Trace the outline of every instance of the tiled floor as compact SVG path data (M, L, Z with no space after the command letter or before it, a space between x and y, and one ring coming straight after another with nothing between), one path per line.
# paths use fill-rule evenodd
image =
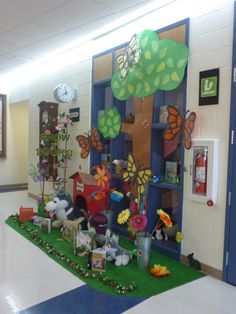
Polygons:
M145 300L126 297L112 297L95 291L83 283L83 282L49 258L40 250L9 227L4 223L5 219L11 214L16 213L21 205L36 207L36 202L27 198L27 191L17 191L19 192L0 193L0 314L7 314L20 312L24 314L83 314L88 313L99 314L132 313L136 314L140 313L189 314L231 314L236 313L236 287L230 285L210 277L205 277L200 279Z

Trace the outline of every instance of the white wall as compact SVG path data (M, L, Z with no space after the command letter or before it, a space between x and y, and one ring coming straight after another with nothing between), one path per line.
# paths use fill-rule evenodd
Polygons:
M193 251L197 257L204 263L212 266L218 269L222 269L224 241L225 214L226 200L227 174L228 143L229 131L230 103L231 77L233 32L233 4L221 10L212 12L203 16L192 19L190 23L190 52L188 82L188 96L187 101L188 109L195 111L197 114L197 121L195 131L193 137L201 139L212 138L219 139L220 146L219 159L219 169L218 200L216 205L210 208L206 205L198 202L190 201L187 197L187 173L185 176L183 230L185 235L185 239L183 243L183 254L187 254ZM199 71L217 68L220 67L220 78L219 105L198 107ZM188 170L189 160L189 154L186 152L186 165Z
M202 262L218 269L222 270L224 237L227 167L228 141L230 106L231 68L233 33L233 0L195 1L178 0L171 5L155 12L129 25L129 29L123 28L103 37L93 41L94 48L97 52L113 47L126 41L131 37L134 31L139 32L147 28L155 30L190 16L190 39L189 43L190 53L188 75L187 108L197 113L197 124L192 138L218 138L220 142L220 159L218 195L218 203L212 207L187 199L187 173L185 177L183 220L183 227L184 237L182 249L182 253L186 255L191 252ZM36 149L38 145L38 120L39 112L37 104L43 100L48 101L53 101L52 92L54 86L61 82L68 82L78 88L79 93L78 100L72 107L79 106L81 110L81 121L75 125L71 131L70 145L74 148L73 158L68 170L68 176L77 170L80 164L83 170L88 170L88 162L79 158L80 150L75 140L75 136L88 130L90 125L91 83L91 59L69 67L35 82L30 88L29 114L30 118L29 163L36 163L38 159L36 155ZM218 105L198 107L198 84L199 71L210 69L220 67L220 100ZM29 191L34 194L40 193L38 185L29 180ZM189 169L189 155L186 151L185 166ZM67 105L59 107L62 111Z
M0 185L7 185L23 183L27 183L28 179L28 101L20 101L22 102L7 104L7 120L6 139L7 137L6 146L6 159L0 159Z

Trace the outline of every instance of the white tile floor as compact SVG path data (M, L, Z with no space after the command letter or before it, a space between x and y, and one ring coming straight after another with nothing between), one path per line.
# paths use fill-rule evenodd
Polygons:
M34 305L83 285L83 282L64 269L16 232L5 224L5 219L11 214L16 213L21 205L36 207L36 202L27 198L27 191L17 191L19 192L0 193L0 314L6 314L15 313ZM205 277L193 282L150 298L125 312L126 313L142 313L187 314L231 314L236 313L236 287L230 285L210 277ZM50 310L45 314L50 314ZM64 314L70 314L68 311Z

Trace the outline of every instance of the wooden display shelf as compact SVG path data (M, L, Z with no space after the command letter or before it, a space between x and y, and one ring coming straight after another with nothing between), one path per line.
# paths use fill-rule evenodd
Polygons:
M152 242L152 248L155 249L161 253L162 253L178 260L180 259L180 250L181 244L173 242L174 241L164 240L157 240L153 239Z
M179 190L181 189L181 185L177 184L163 182L159 182L157 183L151 182L150 185L155 187L160 188L170 189Z

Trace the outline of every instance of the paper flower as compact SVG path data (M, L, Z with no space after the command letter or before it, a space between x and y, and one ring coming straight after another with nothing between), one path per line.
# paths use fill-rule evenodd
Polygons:
M126 209L122 211L118 216L117 220L119 224L123 224L127 222L130 216L130 213L129 209Z
M102 186L104 189L107 184L108 184L109 180L107 173L107 170L105 165L100 166L102 167L97 166L96 169L95 180L96 178L97 184L98 186Z
M41 171L45 169L41 169L40 170L39 165L38 163L36 167L32 164L31 163L29 173L30 177L35 181L33 182L39 182L43 180L43 174L45 173L41 173L43 172Z
M171 220L169 215L161 209L159 209L158 208L157 213L160 217L160 219L165 225L165 226L169 228L173 226L173 222Z
M142 231L146 228L147 224L147 217L143 215L139 214L136 215L131 218L130 225L138 231Z
M183 233L178 231L176 234L175 238L177 243L180 243L183 239Z

